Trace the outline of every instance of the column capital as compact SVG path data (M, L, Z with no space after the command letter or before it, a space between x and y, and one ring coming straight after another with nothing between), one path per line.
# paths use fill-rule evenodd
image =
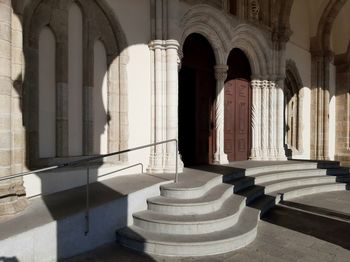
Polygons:
M164 43L166 49L174 49L178 50L180 45L178 41L173 39L168 39L170 40L165 40Z
M164 41L162 40L152 40L148 45L151 50L154 49L164 49Z
M265 89L269 87L269 81L267 80L263 80L262 83L262 88Z
M251 85L253 89L257 89L262 88L262 81L258 79L255 79L251 80Z
M215 72L215 76L216 80L221 81L225 81L227 77L228 66L223 64L221 65L215 65L214 68Z

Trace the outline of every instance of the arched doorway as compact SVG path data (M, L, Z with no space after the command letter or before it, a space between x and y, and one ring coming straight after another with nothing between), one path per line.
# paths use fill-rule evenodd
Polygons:
M284 100L285 104L284 111L284 133L285 135L284 140L287 158L288 157L292 158L295 154L301 153L302 149L301 145L302 141L301 136L302 136L301 127L302 119L301 121L302 113L302 101L300 94L300 90L302 86L303 86L299 75L298 70L295 64L292 60L287 60L286 65L286 76L284 86Z
M224 123L224 150L228 157L228 161L235 161L246 160L250 157L251 141L251 92L250 84L251 72L250 63L244 53L239 49L235 48L230 52L227 63L229 68L227 78L225 82Z
M214 75L215 56L209 42L202 35L194 33L188 36L185 41L183 47L183 54L182 65L179 74L179 150L183 161L186 166L197 164L204 164L211 163L214 150L214 115L213 104L215 92L215 87L216 81Z

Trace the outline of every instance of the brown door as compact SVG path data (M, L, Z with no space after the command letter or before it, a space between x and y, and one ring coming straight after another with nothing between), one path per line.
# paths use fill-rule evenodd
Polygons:
M245 80L235 79L236 80L231 80L225 83L225 104L224 113L225 117L224 122L224 150L228 157L229 161L234 161L247 160L249 156L250 146L250 98L251 94L250 89L249 82Z

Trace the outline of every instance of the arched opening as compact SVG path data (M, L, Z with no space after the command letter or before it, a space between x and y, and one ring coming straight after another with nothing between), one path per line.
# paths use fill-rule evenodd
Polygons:
M216 82L214 74L215 56L210 44L204 36L195 33L188 36L184 43L182 65L179 74L179 150L185 165L204 164L211 163L214 150L213 146L214 144L214 112L213 103L215 95L215 88Z
M224 109L224 150L228 157L228 161L235 161L246 160L250 157L251 143L251 90L250 86L251 74L251 70L249 62L244 52L236 48L230 51L227 63L228 67L228 75L225 82Z
M302 103L300 100L300 96L299 91L302 86L300 78L296 67L291 61L287 61L287 66L284 93L285 100L284 111L284 133L285 135L284 140L286 151L287 157L291 157L295 154L299 152L301 148L301 119L301 107Z
M128 62L125 37L118 23L108 11L108 7L98 1L88 1L76 0L73 4L69 1L59 0L59 8L55 1L49 3L41 0L27 6L23 19L23 44L26 72L23 83L25 91L23 95L23 121L25 126L27 147L26 154L26 165L31 168L58 164L66 161L91 155L116 151L126 147L128 139L127 103L126 64ZM89 25L94 21L100 21L94 26ZM48 34L47 30L51 31L52 37ZM44 5L51 11L48 13Z

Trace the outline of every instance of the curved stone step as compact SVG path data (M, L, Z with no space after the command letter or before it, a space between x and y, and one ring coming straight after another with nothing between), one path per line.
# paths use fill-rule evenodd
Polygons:
M253 185L255 186L250 186L241 190L240 191L235 193L236 194L240 195L246 198L246 202L247 206L249 204L256 199L264 195L264 187Z
M221 166L215 165L209 166L198 166L197 169L191 168L187 168L188 174L181 179L180 179L179 183L172 183L166 184L161 186L161 195L167 197L181 199L189 199L198 198L202 196L209 190L215 186L227 180L235 178L240 178L245 176L244 171L239 169L233 168L229 168ZM206 167L209 171L203 171Z
M219 254L229 252L238 249L247 245L255 239L257 231L257 225L259 217L259 211L248 207L246 207L242 212L238 222L233 226L223 230L205 234L189 235L159 234L143 230L139 227L133 226L124 229L118 232L117 237L121 245L125 246L132 249L148 253L167 256L176 256L180 257L193 256L203 256Z
M296 170L313 169L317 169L317 163L313 162L295 162L297 163L289 164L281 164L262 166L249 168L245 171L245 175L247 176L251 176L264 173L269 173L285 171Z
M302 186L291 188L286 189L288 190L271 192L270 191L269 195L277 197L276 198L275 204L281 201L282 200L287 200L295 198L314 194L336 191L350 190L350 185L345 183L329 183L331 184L316 185Z
M263 195L253 201L249 204L249 207L254 208L258 210L260 210L260 217L262 217L265 213L276 205L276 197L268 195Z
M198 181L198 179L194 179L189 181L181 181L178 183L173 183L162 185L160 186L161 196L170 198L183 199L192 199L202 197L207 191L221 183L222 183L222 176L218 175L219 176L206 180Z
M291 178L298 178L315 176L328 175L333 176L348 175L349 171L346 169L341 168L337 168L335 169L313 169L297 170L293 170L277 172L268 173L256 174L249 177L254 177L256 185L257 184L265 183L271 181L284 179Z
M214 212L220 209L223 203L228 197L232 195L233 191L233 186L228 184L219 184L213 188L208 191L205 195L199 198L191 199L181 199L169 198L161 196L151 198L147 200L148 209L152 211L170 215L187 215L202 214L206 214L210 212Z
M149 210L136 213L133 215L134 219L134 225L143 229L146 230L158 233L171 234L199 234L208 233L220 230L223 230L232 226L237 222L240 214L245 205L245 198L237 195L231 195L223 204L219 210L208 214L198 215L182 215L178 216L161 214Z
M276 191L280 190L283 190L294 187L310 185L316 185L325 184L336 183L339 178L338 178L334 176L310 176L312 177L295 178L289 179L285 179L271 182L260 184L258 185L264 187L264 190L265 194L270 194L268 193Z

